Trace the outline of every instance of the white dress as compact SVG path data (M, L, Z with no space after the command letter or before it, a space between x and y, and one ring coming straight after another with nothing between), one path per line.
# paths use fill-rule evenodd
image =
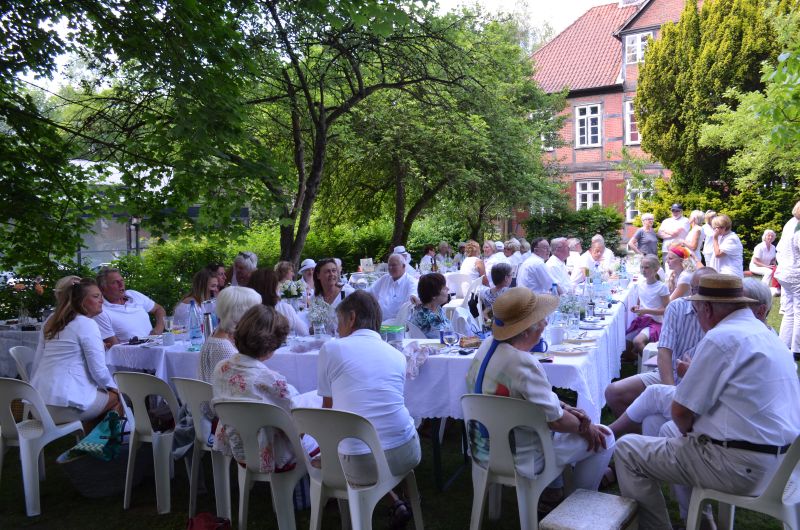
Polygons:
M481 259L476 256L471 256L469 257L465 257L461 265L460 271L461 273L470 275L471 279L477 279L480 275L477 266L477 262Z

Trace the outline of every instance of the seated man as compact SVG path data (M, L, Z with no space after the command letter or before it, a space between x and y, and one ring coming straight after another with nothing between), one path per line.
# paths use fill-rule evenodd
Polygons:
M570 253L568 242L566 238L561 237L551 240L550 245L551 254L546 263L550 275L559 286L566 292L571 292L573 286L566 266L566 261Z
M792 355L776 334L758 321L748 306L756 301L744 296L741 278L729 275L713 274L702 277L697 294L689 297L706 336L697 346L692 366L676 390L671 407L673 423L666 424L662 431L671 437L658 438L635 435L624 436L616 445L615 458L621 494L638 502L641 528L670 529L670 522L660 484L661 480L677 485L711 488L738 495L759 496L781 462L781 457L800 433L800 385ZM686 496L678 500L685 509Z
M405 258L399 254L391 254L388 260L388 274L383 276L367 289L377 300L381 308L384 319L391 319L396 317L400 308L404 303L412 301L417 291L417 280L406 273L406 265Z
M671 302L667 307L664 314L661 332L658 343L658 370L634 375L612 383L605 390L606 401L616 417L620 418L628 407L648 386L657 384L674 385L680 379L676 372L679 360L690 358L696 346L705 334L696 317L690 301L684 298ZM705 267L695 272L690 284L694 294L699 287L700 281L703 276L716 273L713 268Z
M124 281L118 269L112 268L102 268L97 276L97 283L104 297L102 313L94 317L100 330L102 338L107 348L121 342L128 341L132 336L143 337L163 334L165 312L164 308L145 295L133 290L126 290ZM156 326L152 327L148 313L153 314L156 319Z
M587 270L590 276L595 272L610 272L604 257L606 249L603 240L592 240L589 250L583 253L575 265L571 275L571 281L575 284L579 284L584 282L587 275Z
M557 283L551 275L543 259L538 255L534 249L530 256L519 266L517 274L517 286L521 287L525 287L537 294L550 294L553 283ZM543 238L536 238L541 242L547 243ZM559 287L559 293L563 292Z

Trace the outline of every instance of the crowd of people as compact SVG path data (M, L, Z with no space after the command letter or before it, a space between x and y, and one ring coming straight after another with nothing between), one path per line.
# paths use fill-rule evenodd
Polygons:
M309 335L309 325L281 295L284 282L302 282L309 309L325 315L320 325L339 338L325 342L319 353L318 374L320 406L348 410L368 418L375 426L393 473L410 471L420 460L419 438L403 399L406 366L404 355L380 340L381 323L398 318L432 339L451 326L444 310L451 294L443 271L455 271L484 286L479 295L491 314L491 334L478 349L468 373L466 391L526 399L542 407L551 430L558 463L575 467L577 486L597 490L613 454L622 494L639 501L640 524L646 528L670 528L659 481L673 483L684 517L688 499L686 491L694 485L751 495L758 494L800 431L800 387L792 354L800 351L800 207L797 202L775 245L776 231L766 230L748 268L763 279L744 279L742 245L727 215L695 210L685 219L681 204L672 205L672 215L655 228L653 214L642 214L643 225L628 242L628 250L642 256L635 317L627 332L632 354L637 357L648 343L658 342L657 369L614 382L606 388L606 401L617 419L610 427L593 424L585 413L558 400L540 363L529 352L538 343L561 294L573 292L595 274L615 275L615 257L600 234L593 237L586 252L578 239L564 237L509 240L459 243L455 254L446 242L425 247L417 270L404 246L395 247L387 260L386 274L361 291L343 281L340 259L304 259L296 273L290 261L259 268L255 252L239 252L230 268L215 262L194 274L190 291L174 306L174 326L188 327L192 310L211 302L218 324L199 351L199 378L213 384L215 400L246 399L268 402L289 410L299 395L286 378L264 365L290 334ZM120 270L105 267L93 278L64 277L56 287L57 307L45 323L31 378L57 422L81 420L89 429L111 410L124 413L119 392L105 364L105 348L164 331L166 310L148 296L127 288ZM297 459L282 432L262 435L262 472L281 471ZM369 483L374 473L360 443L341 448L346 475L355 484ZM539 443L521 432L515 440L520 469L533 476L543 463ZM238 434L227 425L217 425L213 447L241 461L244 455ZM401 526L411 518L409 504L394 492L388 497L393 525ZM765 324L775 289L780 289L783 318L779 334ZM475 448L488 446L481 429L469 432ZM303 447L314 458L319 449L312 437L303 436ZM659 239L662 243L662 260L657 257Z

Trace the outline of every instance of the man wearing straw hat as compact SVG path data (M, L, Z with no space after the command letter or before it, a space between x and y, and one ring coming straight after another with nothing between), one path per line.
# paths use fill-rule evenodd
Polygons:
M467 391L525 399L541 407L550 428L554 432L553 445L559 465L575 464L575 487L597 490L613 451L614 437L607 427L592 423L586 413L560 402L546 376L544 370L531 351L539 342L546 325L546 317L558 307L558 298L550 295L536 295L523 286L510 289L498 297L493 306L494 319L492 329L493 337L484 341L476 354L467 376ZM520 472L532 477L543 467L541 447L535 434L517 429L515 435L517 464ZM485 452L479 450L476 458L488 457L488 442L477 428L469 431L475 447L486 448Z
M689 297L706 335L698 345L690 369L676 390L672 406L672 422L665 425L661 432L671 437L658 438L635 435L624 436L616 445L615 458L621 494L639 501L640 527L651 529L672 529L660 485L661 480L677 485L707 487L735 494L757 496L762 492L789 446L800 433L800 386L791 354L775 334L755 318L749 306L757 301L744 296L741 279L732 275L714 274L701 278L698 293ZM678 500L683 505L689 500L683 493Z

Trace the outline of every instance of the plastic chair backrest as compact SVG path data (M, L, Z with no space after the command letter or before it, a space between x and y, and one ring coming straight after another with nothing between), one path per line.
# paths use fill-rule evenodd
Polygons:
M479 308L481 303L479 294L482 283L482 278L484 277L480 277L471 281L465 291L464 296L464 300L462 304L463 307L468 307L468 303L471 296L474 292L477 296L478 294Z
M113 376L119 387L119 391L130 398L134 415L136 433L147 436L154 432L150 416L147 412L147 397L152 396L158 396L164 399L170 410L173 418L177 423L179 403L172 389L166 382L155 376L139 372L116 372Z
M411 302L404 302L400 307L394 320L395 320L403 325L405 324L412 309L413 305Z
M798 436L784 455L781 463L760 497L773 500L778 503L782 503L783 496L788 483L792 477L794 471L800 461L800 436Z
M546 422L544 414L540 407L525 400L507 397L481 394L466 394L460 397L465 424L469 430L470 421L480 422L487 429L491 441L488 466L488 471L505 476L515 476L515 465L510 443L513 428L522 427L533 430L540 439L544 461L544 466L540 474L546 476L550 476L556 464L554 449L552 445L551 432Z
M202 431L199 426L204 423L196 419L203 415L202 408L202 404L209 402L213 399L213 389L212 385L202 380L178 377L174 377L170 379L175 386L179 399L187 406L190 414L193 418L193 422L195 433L195 440L200 443L205 447L210 433Z
M468 309L461 307L456 307L454 310L454 314L452 322L452 326L453 330L463 336L476 336L476 332L478 328L477 324Z
M380 484L392 476L377 434L373 425L362 416L346 411L330 409L296 408L291 412L298 429L313 436L319 445L322 457L321 461L322 465L321 470L322 482L330 487L340 489L346 488L346 480L341 465L340 458L334 459L325 455L339 454L339 445L342 440L350 438L358 439L367 445L372 453L375 460L377 471L377 483ZM314 469L310 468L309 473L317 473Z
M425 339L427 338L424 332L422 332L420 328L411 322L407 320L406 325L408 329L408 337L414 339Z
M28 383L20 380L9 378L0 378L0 431L3 437L10 439L18 439L17 423L11 411L11 403L15 400L24 400L32 408L34 416L42 423L43 430L47 431L55 428L55 424L43 400L37 390Z
M446 275L447 286L450 292L455 292L455 298L463 298L464 294L464 284L470 282L470 275L465 273L450 273Z
M258 439L258 432L263 428L270 428L283 431L291 443L297 465L305 468L304 450L300 441L300 437L290 415L283 409L277 406L265 403L248 401L225 401L216 403L214 407L221 423L233 427L238 433L242 440L248 471L255 473L261 473L260 463L262 457Z
M32 348L25 346L14 346L9 349L9 353L14 360L20 377L24 382L30 382L29 374L30 374L29 368L34 360L35 352Z

